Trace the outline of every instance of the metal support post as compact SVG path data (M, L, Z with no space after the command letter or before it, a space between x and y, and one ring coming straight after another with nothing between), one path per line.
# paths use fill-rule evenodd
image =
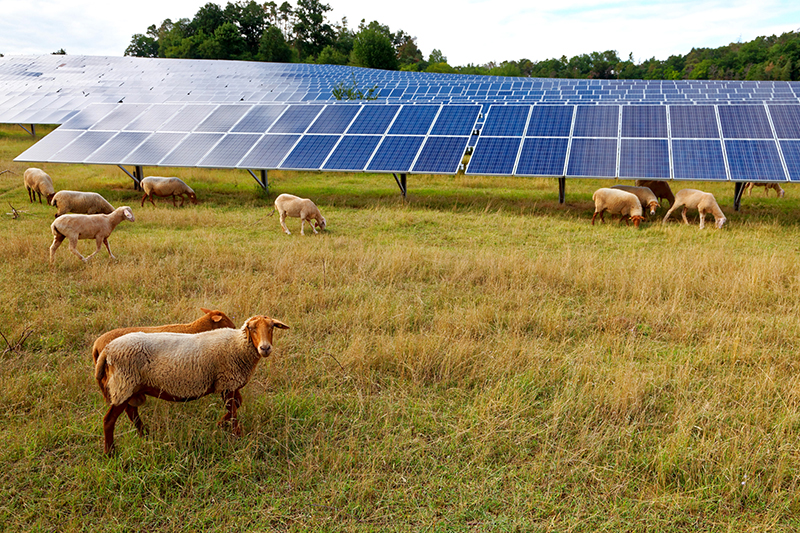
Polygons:
M260 170L260 177L256 175L253 171L248 169L248 171L255 180L264 190L268 195L269 193L268 171L264 169Z
M735 186L734 203L734 211L739 212L741 199L744 189L745 182L734 182Z
M404 173L399 176L399 179L397 174L393 174L394 177L401 191L404 202L407 196L407 184L406 179L407 175Z
M559 204L565 204L565 192L566 178L564 177L560 177L558 178L559 186Z

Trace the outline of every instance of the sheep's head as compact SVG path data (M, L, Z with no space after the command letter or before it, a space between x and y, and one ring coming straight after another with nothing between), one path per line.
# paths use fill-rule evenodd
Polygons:
M224 313L218 310L210 310L203 308L200 309L207 315L202 318L209 318L211 329L216 329L227 328L236 329L235 325L229 317Z
M718 229L722 228L722 227L727 220L725 217L722 217L716 220L715 221L715 227Z
M255 316L248 319L242 328L247 334L250 341L256 349L260 357L266 357L270 355L272 351L273 328L286 329L290 328L281 322L273 319L267 316Z
M651 215L651 216L656 214L656 211L660 205L656 200L649 202L648 206L650 210L649 214Z
M630 219L634 222L634 226L639 229L640 222L644 220L644 216L635 215L630 217Z
M46 197L48 205L52 205L52 200L55 195L55 191L54 193L46 195Z
M320 218L319 219L315 219L315 226L321 230L324 230L326 226L326 221L324 217L320 216Z
M130 207L128 206L123 206L117 209L123 210L122 211L125 219L132 222L135 221L135 218Z
M197 204L198 202L196 195L194 192L191 192L187 193L190 200L193 204Z

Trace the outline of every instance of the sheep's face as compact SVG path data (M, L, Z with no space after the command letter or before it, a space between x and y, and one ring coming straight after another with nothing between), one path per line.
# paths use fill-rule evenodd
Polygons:
M326 226L326 221L324 217L320 217L320 219L315 219L315 226L321 230L324 230Z
M130 207L126 206L122 207L125 218L125 219L132 222L135 221L135 218Z
M724 217L721 218L715 221L715 227L718 229L722 228L727 219Z
M189 200L194 204L197 204L198 202L197 197L196 199L196 194L192 192L188 193Z
M639 228L640 222L644 220L644 217L642 216L637 215L630 217L633 222L634 222L634 226L637 228Z
M211 329L216 329L227 328L236 329L235 325L229 317L224 313L218 310L210 310L203 308L200 309L209 317Z
M274 328L285 329L289 327L281 322L266 316L254 316L246 321L243 329L247 331L248 337L250 341L256 349L260 357L266 357L270 355L272 351L272 341Z
M655 201L651 201L648 205L649 209L650 209L649 213L651 216L656 214L656 211L659 206L659 203Z

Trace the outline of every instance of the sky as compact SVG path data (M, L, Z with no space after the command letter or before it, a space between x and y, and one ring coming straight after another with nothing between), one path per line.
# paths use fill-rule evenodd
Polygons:
M614 50L625 60L631 53L636 63L652 57L663 60L672 55L685 55L694 47L714 48L738 41L745 42L761 36L800 30L800 2L793 0L562 0L555 1L485 0L402 0L398 2L351 0L322 0L333 8L327 14L329 23L339 22L346 16L349 28L356 28L361 20L375 20L395 31L401 30L414 37L426 60L433 49L440 50L451 66L481 65L525 58L535 62L553 58ZM133 35L146 32L148 26L170 19L190 18L210 0L138 0L119 4L105 0L0 0L0 55L47 54L63 49L70 55L122 56ZM223 8L229 0L216 0Z

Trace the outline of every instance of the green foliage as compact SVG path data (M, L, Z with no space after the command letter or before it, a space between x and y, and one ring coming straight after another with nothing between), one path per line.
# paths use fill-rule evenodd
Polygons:
M437 63L433 63L429 64L425 71L429 73L456 73L457 71L451 66L445 62L439 62Z
M358 88L358 82L354 72L351 80L347 82L343 80L337 83L332 90L333 96L338 100L373 100L377 99L379 91L379 87L376 85L369 89L365 92Z
M264 33L261 38L259 45L257 59L260 61L286 63L291 62L293 57L293 52L291 48L284 38L283 34L277 26L270 26Z
M295 46L299 50L301 58L316 58L324 47L333 43L334 37L334 30L325 20L325 13L331 10L330 4L322 4L319 0L298 0L297 6L294 11L295 21L293 28L295 36Z
M344 65L348 64L349 59L347 55L331 45L327 45L320 53L316 60L316 64L327 64Z
M398 70L399 66L395 48L392 44L391 39L380 28L373 26L365 26L355 36L353 44L353 48L350 58L350 62L354 66L387 70Z

